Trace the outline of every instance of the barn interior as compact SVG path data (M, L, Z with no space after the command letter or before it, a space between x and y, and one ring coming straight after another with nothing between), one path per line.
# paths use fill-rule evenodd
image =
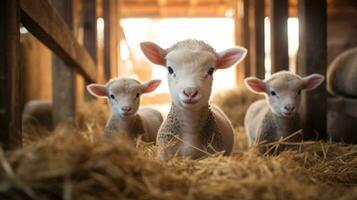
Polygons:
M329 79L315 91L303 94L303 107L304 129L310 134L309 141L296 144L301 151L286 151L276 155L261 155L255 147L248 148L243 123L243 119L248 106L260 97L246 90L244 78L254 76L263 79L278 71L287 70L304 76L313 73L319 73L327 76L329 68L340 54L357 47L357 2L353 0L140 0L6 0L1 2L0 60L1 64L0 113L1 141L0 160L0 199L357 199L357 141L354 135L357 129L357 89L351 92L337 91L331 92L327 90ZM107 144L102 141L103 128L110 113L105 100L95 98L87 92L86 85L93 83L105 83L114 77L130 77L145 81L152 79L162 79L162 83L156 91L142 97L141 105L155 107L164 114L168 112L171 101L168 91L165 68L152 64L144 57L139 45L141 41L152 41L165 48L185 38L201 39L209 43L218 51L235 46L242 46L248 49L248 56L238 65L215 73L211 101L221 107L230 119L236 132L234 150L231 156L213 155L201 160L176 158L168 162L160 161L157 157L157 149L154 145L138 141L135 149L122 140ZM343 134L343 138L333 138L334 134ZM275 144L284 144L283 139Z

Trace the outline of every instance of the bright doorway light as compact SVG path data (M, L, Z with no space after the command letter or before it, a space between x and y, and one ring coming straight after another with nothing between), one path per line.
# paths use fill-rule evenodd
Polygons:
M299 46L299 22L298 18L288 18L288 44L289 66L289 70L293 72L296 72L296 61L297 53ZM265 78L268 78L271 74L271 45L270 24L270 20L267 16L264 20L264 28L265 50Z
M143 41L152 41L160 45L161 47L166 48L172 45L178 41L190 38L204 40L214 47L218 51L222 51L235 45L234 36L234 20L230 18L168 18L164 19L135 18L123 19L119 22L123 28L130 51L132 55L129 57L142 62L133 62L136 63L147 63L146 59L140 50L139 43ZM233 67L223 70L218 70L215 74L215 82L213 85L213 91L219 91L235 87L236 83L236 77L235 68ZM168 89L168 85L166 81L167 71L162 67L152 65L146 67L152 67L151 77L161 79L164 81L156 91L160 93L167 93Z

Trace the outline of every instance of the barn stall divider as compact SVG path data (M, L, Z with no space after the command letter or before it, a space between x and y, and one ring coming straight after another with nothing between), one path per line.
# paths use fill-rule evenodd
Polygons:
M0 140L4 149L14 149L22 146L22 128L21 126L23 97L21 91L23 82L21 81L22 73L20 55L20 23L32 34L55 54L52 61L52 75L53 103L53 117L55 124L64 123L73 123L75 118L76 108L75 102L76 98L76 93L75 76L77 72L84 77L86 83L95 82L98 80L96 57L97 53L96 0L86 1L83 5L83 9L84 37L83 46L77 41L71 29L73 26L73 16L72 0L35 0L31 1L25 0L6 0L0 2L1 15L0 20L1 33L0 34L0 80L1 84L0 91L0 122L1 136ZM116 59L114 49L109 47L111 41L106 41L104 49L109 60L105 65L103 81L114 75L115 68L111 61ZM117 20L115 9L106 10L105 22L112 23ZM113 37L115 33L116 27L108 27L103 31L108 35ZM103 3L105 8L109 9L116 1L105 0ZM90 99L87 95L86 99Z

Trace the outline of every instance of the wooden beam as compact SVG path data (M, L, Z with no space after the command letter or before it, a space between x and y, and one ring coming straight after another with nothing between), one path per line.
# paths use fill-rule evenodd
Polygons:
M118 11L118 1L116 0L105 0L103 1L104 7L103 5L104 15L104 24L105 22L104 31L104 75L106 80L109 80L112 76L117 76L118 70L117 71L118 63L118 28L119 24Z
M249 47L250 57L250 73L251 75L259 78L264 79L265 75L264 58L265 60L264 41L264 0L251 0L249 3L249 35L250 42L249 40L250 49Z
M19 32L20 17L19 0L4 0L0 2L0 86L0 138L1 146L6 149L13 149L22 146L21 120L22 112L22 106L21 77L20 59L19 50L19 43L20 39Z
M298 59L297 63L298 63L297 71L302 77L314 73L318 73L326 76L327 62L327 25L326 0L300 0L298 4L299 26L300 30L299 37L300 44L299 45ZM310 92L303 93L302 98L301 118L304 126L304 130L307 134L307 138L313 138L315 130L319 134L319 138L326 138L326 129L327 125L326 121L327 99L326 84L325 82L316 89Z
M225 17L225 11L231 7L231 5L219 3L213 4L198 4L194 7L190 7L189 5L183 4L167 4L165 7L167 15L163 16L158 7L157 4L147 4L143 5L143 4L125 5L120 8L120 14L122 18L129 18L150 17L154 18L169 17Z
M21 18L22 22L27 29L65 62L68 66L76 68L85 78L92 81L96 81L96 69L95 64L88 53L77 41L70 29L54 7L50 4L48 0L21 0Z
M271 72L274 73L283 70L289 70L288 42L288 32L287 28L288 12L288 0L271 0L270 7L270 15L271 49Z
M76 81L75 77L76 73L75 69L69 65L66 65L60 58L53 54L52 65L52 69L53 107L53 118L55 126L63 123L68 125L74 124L76 109ZM72 0L51 0L58 13L63 19L65 24L67 24L63 26L73 28L73 4Z
M86 49L92 58L95 63L97 63L97 23L96 0L87 0L84 2L82 2L82 19L84 30L84 35L83 33L84 38L83 45ZM85 81L85 84L83 89L84 95L85 100L93 100L94 98L86 89L86 85L90 84L90 81Z

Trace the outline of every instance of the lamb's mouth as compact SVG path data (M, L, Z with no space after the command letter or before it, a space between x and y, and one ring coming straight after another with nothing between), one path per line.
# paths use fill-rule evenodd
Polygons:
M295 112L285 112L281 113L282 115L282 116L286 117L290 117L294 116Z
M124 117L130 116L134 113L130 112L128 113L122 113L120 114Z
M199 100L185 99L187 100L183 100L181 101L185 104L192 104L190 105L195 104L199 102Z

